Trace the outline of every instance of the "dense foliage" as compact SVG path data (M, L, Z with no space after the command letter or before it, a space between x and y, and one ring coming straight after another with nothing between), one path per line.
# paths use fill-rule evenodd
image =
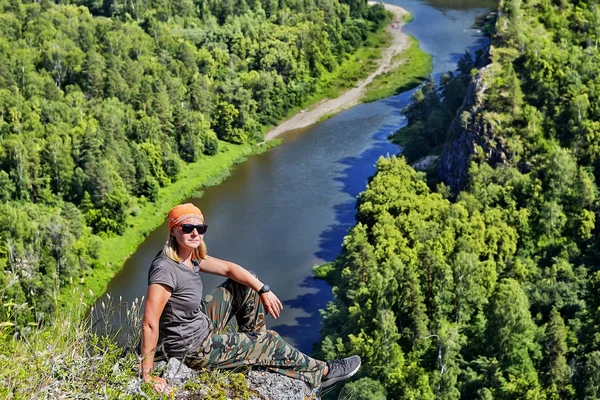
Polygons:
M320 352L326 357L358 352L364 359L364 378L353 384L354 393L385 393L389 398L424 399L600 399L600 277L597 220L599 210L597 182L600 178L600 115L598 86L600 59L598 47L600 8L592 1L510 0L501 5L491 52L493 62L480 73L479 89L483 92L483 103L475 116L468 111L457 116L464 129L481 129L473 133L488 141L484 147L474 142L468 181L460 193L451 193L445 185L430 189L422 173L417 173L401 158L381 159L377 173L358 200L358 223L345 239L343 253L336 261L328 275L335 283L335 299L325 310L324 340ZM440 125L428 139L434 144L449 129ZM502 153L503 157L489 157L492 152Z
M314 91L320 75L332 70L387 18L383 6L367 7L366 1L307 0L301 1L193 1L161 2L135 1L52 1L0 0L0 289L0 299L11 302L10 310L1 317L20 324L39 319L53 310L55 294L67 283L79 280L84 270L97 266L98 235L122 234L127 227L127 218L147 202L156 201L159 189L177 180L182 165L217 154L223 142L252 143L262 140L262 128L275 123L295 108L304 105Z

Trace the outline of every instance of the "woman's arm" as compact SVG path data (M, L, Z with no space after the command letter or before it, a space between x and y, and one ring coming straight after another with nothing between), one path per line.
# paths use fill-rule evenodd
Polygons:
M168 386L163 378L150 376L150 372L153 366L154 354L158 343L159 331L159 324L160 316L166 304L172 293L172 291L168 286L160 284L150 284L147 291L146 302L142 324L142 337L141 346L142 364L141 362L142 377L146 383L154 380L154 389L161 392L170 390Z
M207 259L201 261L200 266L201 270L208 273L227 277L252 289L258 292L264 285L261 281L244 268L235 263L217 258L212 256ZM259 296L267 312L274 318L278 318L283 307L282 303L273 292L267 292Z

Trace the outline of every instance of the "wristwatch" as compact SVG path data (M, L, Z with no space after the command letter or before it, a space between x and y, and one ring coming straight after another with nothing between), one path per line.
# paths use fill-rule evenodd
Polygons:
M263 285L261 289L257 292L259 296L263 294L271 291L271 289L269 285L265 284L266 285Z

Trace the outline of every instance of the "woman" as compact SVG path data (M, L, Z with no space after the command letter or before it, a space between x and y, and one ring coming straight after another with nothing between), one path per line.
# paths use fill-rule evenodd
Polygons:
M253 274L235 263L208 256L203 239L207 229L202 212L195 206L189 203L176 206L169 213L169 236L165 246L152 262L149 272L149 283L142 327L142 376L145 382L152 382L155 390L161 392L170 390L164 379L150 375L156 351L160 351L168 357L177 357L193 368L231 368L243 365L259 365L279 373L304 381L314 387L326 387L355 374L360 366L360 358L356 356L325 362L310 358L285 342L276 332L267 330L265 324L265 311L275 318L279 316L283 306L277 296ZM223 276L229 279L202 300L203 287L200 272ZM239 333L222 333L224 327L234 315L237 320Z

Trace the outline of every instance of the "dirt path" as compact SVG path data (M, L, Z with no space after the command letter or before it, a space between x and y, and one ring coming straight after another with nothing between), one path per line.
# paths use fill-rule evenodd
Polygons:
M400 31L403 25L403 17L409 13L406 10L398 6L385 4L385 8L395 14L392 25L391 23L384 29L392 35L392 41L389 47L382 52L382 56L378 61L378 67L376 71L372 73L364 80L357 83L356 87L349 90L334 99L326 99L296 114L291 118L283 122L265 135L265 141L270 140L287 131L297 129L311 125L317 122L326 115L334 114L357 105L366 92L366 86L373 81L376 76L391 70L395 68L400 62L392 63L392 60L395 55L404 51L409 45L409 37Z

